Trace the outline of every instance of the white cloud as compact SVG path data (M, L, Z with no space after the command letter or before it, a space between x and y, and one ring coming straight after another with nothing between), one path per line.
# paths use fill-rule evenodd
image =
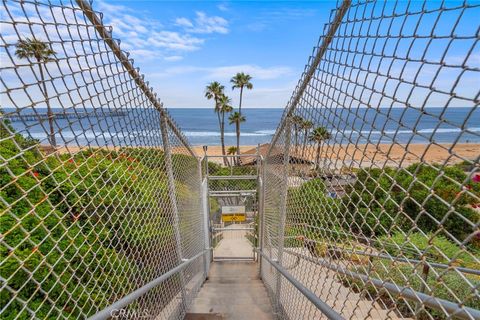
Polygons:
M225 34L229 32L228 25L228 21L222 17L216 16L207 16L204 12L198 11L196 13L196 18L192 21L184 17L177 18L175 21L175 25L183 27L188 32L192 33L205 34L216 33Z
M165 48L180 51L193 51L199 49L199 45L203 44L204 39L197 38L192 36L171 31L160 31L158 32L153 32L147 40L149 44L159 48Z
M133 58L151 58L164 56L170 51L193 51L199 49L204 42L204 39L198 38L183 32L179 32L166 29L160 22L148 18L140 19L133 15L132 9L121 5L116 5L108 4L103 1L98 1L98 9L103 12L107 25L112 25L114 36L122 39L122 48L130 51ZM188 19L179 18L177 23L188 27Z
M217 8L221 11L229 11L229 8L227 3L220 3L221 4L217 5Z
M213 33L228 33L227 24L229 23L224 19L220 17L209 17L202 12L197 12L194 21L190 21L188 18L180 17L176 19L174 25L169 28L165 26L157 20L147 18L137 19L138 13L127 7L122 5L112 5L100 0L97 2L99 11L104 12L104 19L107 25L112 25L114 37L122 38L122 49L129 50L132 54L132 58L144 58L163 57L167 61L177 61L181 59L179 55L174 53L194 51L200 49L206 39L192 34ZM172 28L175 26L179 27L183 30L176 30Z
M164 57L164 60L172 62L177 61L179 61L183 59L183 57L181 56L176 55L174 56L168 56Z
M211 100L207 100L204 96L204 92L206 83L186 83L182 86L179 86L175 83L165 82L155 88L167 107L184 108L198 107L207 108L213 108L213 104ZM258 108L261 107L284 107L287 103L291 95L296 83L287 82L277 87L262 87L254 82L254 90L248 90L243 96L243 106L247 108L252 107ZM239 101L239 91L228 91L229 95L232 99L232 104L237 106Z
M244 72L250 74L255 80L269 80L281 78L292 74L292 68L284 66L262 67L255 65L250 65L246 64L244 65L238 65L215 67L182 66L169 68L160 74L156 74L156 76L164 77L182 74L197 73L203 73L203 79L225 80L229 80L232 76L238 72Z
M182 18L178 18L175 20L175 24L178 26L187 27L193 27L193 23L188 19L183 17Z
M210 76L214 78L224 79L229 78L238 72L244 72L248 74L257 79L264 80L275 79L292 73L291 68L283 66L267 67L266 68L254 65L234 65L232 66L227 66L215 68L210 71Z

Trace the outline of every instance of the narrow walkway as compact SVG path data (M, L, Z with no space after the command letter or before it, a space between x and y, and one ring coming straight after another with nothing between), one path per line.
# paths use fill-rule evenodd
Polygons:
M258 264L254 262L243 262L222 261L212 263L209 275L209 279L205 282L198 295L195 299L185 319L192 320L211 320L215 319L252 320L267 320L274 319L270 301L263 283L259 278L259 273Z
M219 258L253 258L253 248L251 244L246 237L247 232L244 230L232 230L222 232L223 238L219 243L217 247L214 251L214 257ZM248 226L247 224L233 224L225 228L227 229L244 228Z

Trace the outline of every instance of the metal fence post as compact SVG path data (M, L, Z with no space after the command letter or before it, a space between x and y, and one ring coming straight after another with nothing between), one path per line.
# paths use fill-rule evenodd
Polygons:
M208 191L207 178L203 179L202 168L202 164L205 158L198 158L198 169L200 182L201 206L202 211L203 215L204 235L204 249L208 251L211 246L209 231L208 196ZM209 261L205 253L203 257L204 265L204 278L207 279L208 277L209 265Z
M211 263L213 260L214 241L213 227L213 223L212 223L210 211L211 209L209 188L209 171L208 162L209 164L207 150L208 152L208 146L204 145L203 148L204 153L205 169L206 196L207 204L206 202L207 210L208 227L209 228L205 231L208 232L210 247L210 252L209 257Z
M163 147L164 149L165 164L168 180L169 198L171 202L173 220L174 234L176 245L176 251L178 258L178 264L183 263L182 243L179 222L179 212L178 212L174 177L170 146L168 136L168 130L167 128L168 122L166 118L166 114L162 110L160 113L160 123ZM187 300L185 276L183 271L179 271L181 285L182 305L185 313L187 309Z
M285 139L283 157L282 175L284 179L284 184L282 187L282 192L280 196L279 224L278 235L278 249L277 254L278 264L282 266L285 232L286 210L287 201L288 185L288 171L290 159L289 153L290 149L290 118L286 118L286 124L284 128L285 132ZM277 270L276 281L276 291L275 295L276 299L276 308L278 313L281 312L281 282L282 278L281 274Z
M265 224L264 205L264 195L265 197L264 190L264 164L263 160L260 155L258 159L260 163L260 172L258 180L258 185L259 195L258 199L259 203L258 210L259 217L258 221L259 225L258 227L259 233L258 237L259 239L259 250L263 253L264 245L264 228ZM259 255L258 258L259 262L260 276L261 278L263 274L263 265L262 261L263 259L261 255Z

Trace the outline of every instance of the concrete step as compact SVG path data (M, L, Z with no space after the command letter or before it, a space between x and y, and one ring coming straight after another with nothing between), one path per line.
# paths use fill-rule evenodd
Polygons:
M195 299L195 304L199 303L207 305L230 305L228 306L234 305L257 304L262 304L269 305L271 300L268 297L257 294L250 296L243 295L239 296L233 296L231 295L227 296L224 294L219 293L218 296L214 297L208 294L200 295Z
M225 262L213 262L209 274L209 279L202 285L201 289L189 310L189 314L214 315L220 315L224 318L217 319L242 320L272 320L273 317L271 304L264 285L258 276L258 264L251 262Z
M231 288L232 286L245 287L256 286L263 287L264 285L262 281L257 279L253 280L245 279L245 281L239 282L238 280L224 279L216 279L214 280L208 280L203 284L204 288L206 286L213 286L213 285L221 287L229 287Z
M226 319L224 315L219 313L187 313L185 316L184 320L222 320Z
M255 319L256 320L269 320L273 319L273 315L271 313L271 307L269 303L267 305L257 304L253 304L249 304L239 305L213 305L195 304L189 311L189 313L217 314L221 314L225 319L251 320Z

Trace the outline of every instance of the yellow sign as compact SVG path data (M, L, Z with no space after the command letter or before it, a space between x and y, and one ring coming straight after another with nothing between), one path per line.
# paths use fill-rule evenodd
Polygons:
M245 213L240 213L236 214L222 214L222 221L225 222L242 222L246 221L246 217Z

